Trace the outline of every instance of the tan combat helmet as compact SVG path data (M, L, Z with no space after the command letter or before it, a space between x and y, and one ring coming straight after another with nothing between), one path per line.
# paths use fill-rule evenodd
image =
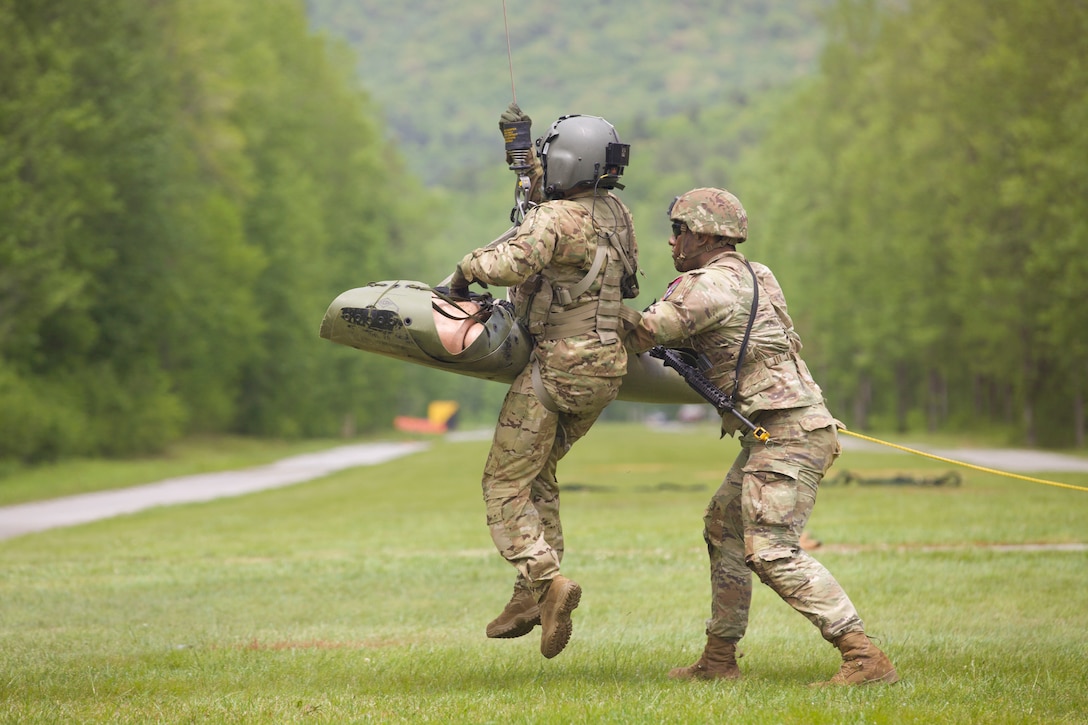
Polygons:
M736 243L742 242L747 239L748 223L747 213L738 198L726 190L715 188L697 188L678 196L669 207L669 216L672 221L685 224L692 232L730 238Z

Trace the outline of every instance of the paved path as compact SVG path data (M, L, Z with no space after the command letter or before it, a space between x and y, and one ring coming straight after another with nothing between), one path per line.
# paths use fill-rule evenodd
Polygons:
M47 529L80 524L159 506L206 501L291 485L319 478L344 469L380 463L423 450L429 445L423 441L402 443L375 443L344 446L321 452L296 456L268 465L247 469L179 477L141 486L79 495L0 508L0 540ZM1072 456L1027 449L934 449L908 444L902 445L958 461L1011 472L1088 472L1088 460ZM896 449L842 435L844 449L898 453ZM489 431L450 434L450 440L474 440L491 436Z
M339 447L325 451L291 457L272 464L247 469L178 477L140 486L97 492L4 507L0 507L0 540L47 529L79 524L159 506L206 501L287 486L319 478L344 469L381 463L425 449L425 442L359 444Z

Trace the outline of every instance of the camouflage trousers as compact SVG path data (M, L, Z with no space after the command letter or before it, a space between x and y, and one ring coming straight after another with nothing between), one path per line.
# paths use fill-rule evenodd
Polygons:
M494 543L501 555L518 570L516 586L538 592L542 583L558 575L564 549L563 532L559 514L559 489L556 477L557 462L587 433L602 411L617 395L622 379L618 377L572 376L541 368L542 385L551 396L559 413L549 412L533 391L530 370L528 366L513 383L504 400L483 474L482 487L488 526Z
M706 622L707 633L737 642L745 634L750 610L753 571L788 604L812 622L829 642L845 633L863 630L863 623L847 595L828 570L800 547L799 539L813 509L820 480L840 453L835 422L822 404L811 407L762 413L758 421L771 435L771 443L764 445L749 434L741 438L742 448L719 490L713 495L704 515L704 533L710 560L712 599L711 618Z

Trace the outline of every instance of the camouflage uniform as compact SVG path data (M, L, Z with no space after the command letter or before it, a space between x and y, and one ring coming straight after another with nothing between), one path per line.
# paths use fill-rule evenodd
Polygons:
M627 352L615 328L621 305L616 254L606 249L610 257L584 292L564 303L563 291L575 287L588 275L600 245L610 246L601 233L602 229L624 238L634 250L634 236L627 209L612 193L589 191L539 205L529 212L511 241L473 251L458 264L467 280L514 287L515 309L536 340L532 361L513 383L503 402L482 480L488 526L497 549L519 571L517 586L537 592L558 574L564 549L556 471L557 464L617 395L627 364ZM550 322L581 310L590 312L578 326L558 326ZM583 329L572 336L562 334L573 329ZM534 365L540 380L534 386Z
M741 450L720 488L715 492L704 514L704 534L710 558L712 597L711 617L706 624L708 634L736 643L746 632L752 591L751 570L791 606L810 620L830 643L846 633L863 630L863 624L845 592L829 572L800 546L799 539L814 505L819 482L840 452L836 421L825 407L821 392L798 353L802 347L787 311L783 292L768 267L752 263L759 283L759 303L739 379L737 409L769 432L772 442L765 445L746 432L740 438ZM752 277L740 253L724 248L706 264L675 279L661 300L644 311L640 325L628 339L628 346L640 352L656 344L690 348L707 356L713 366L707 375L725 392L733 390L735 365L754 298ZM722 432L733 435L740 427L736 417L726 414L722 421Z

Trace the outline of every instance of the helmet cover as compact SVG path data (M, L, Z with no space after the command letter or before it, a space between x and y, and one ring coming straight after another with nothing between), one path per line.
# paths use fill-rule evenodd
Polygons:
M747 213L738 198L726 190L715 188L697 188L678 196L669 207L668 213L671 221L684 223L692 232L730 238L739 242L747 239L748 225Z

